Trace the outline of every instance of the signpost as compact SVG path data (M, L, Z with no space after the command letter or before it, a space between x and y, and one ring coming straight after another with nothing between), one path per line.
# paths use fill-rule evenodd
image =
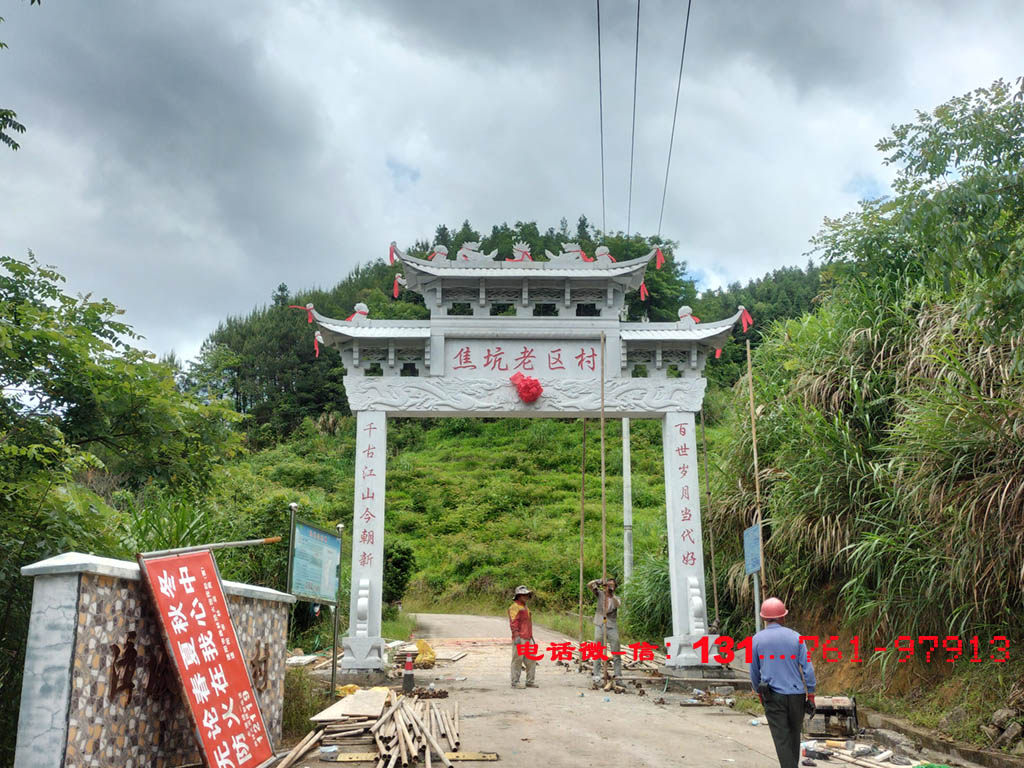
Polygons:
M746 575L757 574L761 569L761 562L760 527L758 523L744 530L743 536L745 571ZM762 627L760 615L760 578L755 575L754 584L754 599L755 621L756 630L760 631Z
M288 564L288 592L301 599L332 606L334 631L331 685L332 693L335 689L337 661L337 642L339 615L339 581L341 565L343 525L339 523L336 534L296 518L297 503L290 506L291 512L291 531Z
M308 601L333 605L337 602L338 582L338 569L341 553L341 537L337 534L294 518L289 553L289 592L299 598Z
M153 600L158 624L174 669L189 716L196 733L204 763L209 768L255 768L272 764L274 754L266 726L256 700L249 669L231 621L218 570L210 550L202 550L158 557L138 556L142 583Z

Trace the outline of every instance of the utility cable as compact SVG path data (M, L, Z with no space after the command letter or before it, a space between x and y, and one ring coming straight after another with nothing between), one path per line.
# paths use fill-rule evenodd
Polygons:
M606 222L605 197L605 170L604 147L603 116L603 89L601 43L600 10L600 0L596 0L597 14L598 67L599 83L599 113L600 135L601 177L602 219L602 234L607 231Z
M677 115L683 67L685 56L686 45L692 0L688 0L684 28L682 51L680 61L675 104L665 176L663 191L663 197L661 205L661 211L659 216L658 235L660 236L662 228L662 223L667 193L667 189Z
M631 208L632 186L634 163L637 87L640 10L640 0L637 0L637 11L634 64L633 101L630 165L627 212L627 221L626 234L628 238L631 233Z

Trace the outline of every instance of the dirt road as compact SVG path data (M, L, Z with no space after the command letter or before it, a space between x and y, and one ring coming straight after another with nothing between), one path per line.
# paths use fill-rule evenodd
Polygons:
M416 673L418 686L434 682L460 701L464 750L499 752L503 765L529 768L659 766L728 766L738 768L767 768L778 765L767 726L750 726L751 717L723 707L680 707L681 692L665 694L666 705L656 705L652 701L661 696L660 687L648 689L648 696L607 694L590 688L590 677L558 666L548 658L538 663L537 689L510 689L509 672L511 645L506 619L464 615L418 614L415 636L427 639L438 652L466 650L468 654L457 662ZM534 634L542 650L551 641L573 640L540 627Z

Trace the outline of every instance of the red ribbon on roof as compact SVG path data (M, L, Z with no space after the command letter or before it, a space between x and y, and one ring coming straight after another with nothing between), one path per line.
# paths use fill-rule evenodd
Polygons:
M396 247L393 242L389 247L389 263L394 264L396 257L395 255L396 251Z
M521 249L513 247L513 251L521 254L519 258L506 258L505 261L508 262L512 262L533 261L532 257L527 249Z
M351 315L346 318L346 322L352 321L356 315L360 315L367 316L369 312L360 311L356 310Z
M394 279L392 291L393 297L397 299L399 295L400 289L399 281L397 275Z
M665 259L663 255L662 251L660 247L658 247L656 253L656 270L660 270L665 264Z
M720 358L722 353L722 349L718 348L715 352L715 358L718 359Z
M313 317L312 308L305 306L293 305L289 305L289 308L294 308L306 311L307 313L308 323L313 324Z
M314 342L315 358L318 358L320 354L319 341L320 335L317 331L314 335Z
M747 332L749 328L753 325L753 319L749 312L744 308L741 313L740 319L743 327L743 332Z
M595 259L592 257L588 257L582 248L580 248L575 250L567 251L567 253L579 253L582 260L586 262L593 262Z
M645 281L642 281L640 285L640 297L641 301L646 300L649 296L649 292L645 285Z

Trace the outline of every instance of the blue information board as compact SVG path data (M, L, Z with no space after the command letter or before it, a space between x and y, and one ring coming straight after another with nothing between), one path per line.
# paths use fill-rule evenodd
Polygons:
M289 592L297 597L316 602L334 604L337 599L338 581L338 568L340 563L341 541L339 536L302 521L295 520L290 550L291 562Z
M748 575L759 571L761 567L759 535L759 525L756 524L744 530L743 537L744 550L745 572Z

